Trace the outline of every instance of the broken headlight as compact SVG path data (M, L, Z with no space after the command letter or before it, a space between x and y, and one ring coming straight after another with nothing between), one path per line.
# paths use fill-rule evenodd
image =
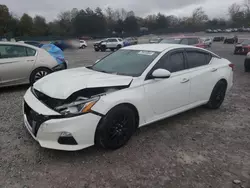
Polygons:
M94 106L99 99L101 97L94 97L89 99L83 100L78 100L74 102L60 106L55 108L57 111L63 115L78 115L90 112L92 107Z

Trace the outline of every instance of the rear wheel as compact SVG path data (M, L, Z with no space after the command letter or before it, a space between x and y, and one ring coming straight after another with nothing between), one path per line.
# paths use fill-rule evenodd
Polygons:
M130 139L134 132L136 127L136 120L135 116L134 111L127 106L125 105L119 105L110 110L107 114L100 122L96 130L95 139L95 144L104 148L111 149L117 149L121 147L126 144L129 139Z
M41 67L42 68L38 68L33 71L30 76L30 82L31 86L33 84L40 79L49 74L52 72L51 70L47 68Z
M210 97L209 101L206 106L211 109L218 109L220 107L224 100L226 92L227 86L226 82L222 80L218 82L213 89L213 90Z
M117 45L117 50L121 48L122 47L119 43L119 45Z
M250 60L248 60L246 59L244 63L244 66L245 72L250 72Z
M104 45L102 46L101 47L101 51L104 52L106 51L106 46Z

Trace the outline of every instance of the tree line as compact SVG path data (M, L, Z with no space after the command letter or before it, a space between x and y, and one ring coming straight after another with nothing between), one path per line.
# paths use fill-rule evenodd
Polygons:
M219 29L245 27L250 27L250 10L248 6L234 3L228 9L229 19L219 18L210 19L202 8L203 7L196 8L189 17L179 17L172 15L167 16L161 13L150 15L144 18L136 16L133 11L127 11L124 9L116 9L108 8L104 10L98 7L93 10L90 8L80 10L75 8L69 11L59 13L57 19L47 22L43 16L37 15L33 18L25 12L20 18L11 13L6 5L0 5L0 37L40 36L93 36L91 37L110 35L112 34L117 35L137 35L145 33L153 33L158 34L176 32L190 32L201 31L205 29Z

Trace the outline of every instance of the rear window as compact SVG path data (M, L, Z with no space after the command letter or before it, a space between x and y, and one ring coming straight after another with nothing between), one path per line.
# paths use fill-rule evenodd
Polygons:
M159 43L173 44L179 44L181 39L177 38L170 38L168 39L164 39Z
M188 45L194 45L199 43L199 39L197 38L188 38Z
M205 53L197 51L188 51L187 54L187 59L189 67L189 68L193 68L206 65L210 62L211 58L212 58L210 54Z

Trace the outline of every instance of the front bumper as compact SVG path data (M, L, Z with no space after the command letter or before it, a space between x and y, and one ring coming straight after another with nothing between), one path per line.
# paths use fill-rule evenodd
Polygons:
M46 106L36 98L33 94L29 88L24 97L23 113L25 126L34 139L43 147L52 149L72 151L78 150L94 145L94 140L96 128L102 116L100 116L90 113L79 116L67 118L60 118L60 115ZM60 139L65 132L71 135L71 139L75 140L75 143L69 142L65 144L61 142Z

